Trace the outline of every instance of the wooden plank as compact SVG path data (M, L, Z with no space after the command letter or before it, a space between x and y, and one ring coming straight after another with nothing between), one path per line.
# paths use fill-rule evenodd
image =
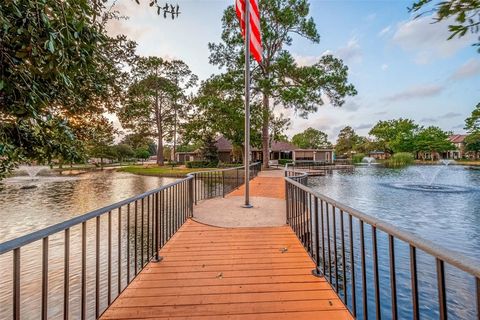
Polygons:
M332 290L318 290L316 291L275 292L257 293L221 294L197 295L177 295L167 296L160 299L156 297L121 297L116 304L116 308L125 307L145 307L168 306L196 305L213 304L253 303L258 302L302 301L303 300L334 300L339 298Z
M189 316L183 317L175 317L174 320L190 320L194 319L201 320L253 320L251 319L260 320L310 320L314 319L337 320L353 319L350 313L345 310L327 310L329 311L324 311L320 314L315 311L294 312L268 313L245 314L229 315L219 315L197 316L193 317ZM151 320L162 320L166 317L152 317ZM132 320L141 320L141 318L128 318ZM119 318L109 318L112 319L121 319Z
M314 264L293 232L289 227L236 229L211 227L188 220L160 252L164 259L159 263L150 263L121 294L102 316L102 319L235 319L318 319L323 320L352 319L351 315L325 278L314 277L311 273Z
M266 312L283 312L306 311L316 311L341 310L345 308L343 304L337 299L333 300L312 300L292 301L270 302L239 303L227 304L206 304L175 306L156 306L145 308L114 307L107 310L103 317L105 319L127 319L134 317L148 318L161 316L165 317L188 316L226 315L233 314L252 314Z
M169 288L168 290L161 288L133 288L129 287L122 293L122 297L133 297L137 296L154 297L159 297L173 295L177 296L184 295L196 295L219 294L255 293L270 292L290 292L301 291L332 290L331 287L327 282L311 282L309 283L299 283L277 284L273 283L265 284L247 284L227 286L212 286L206 287L198 286Z

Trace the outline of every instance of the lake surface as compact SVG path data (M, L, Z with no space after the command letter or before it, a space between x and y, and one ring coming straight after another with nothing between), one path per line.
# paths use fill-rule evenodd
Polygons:
M322 177L309 177L308 185L321 193L364 213L378 218L433 242L438 245L451 249L480 262L480 170L472 170L462 166L413 166L402 169L388 169L373 165L356 167L354 172L338 172ZM453 319L474 319L476 311L475 306L475 289L473 277L451 266L445 265L449 317ZM438 297L435 259L418 249L417 254L420 311L422 319L438 319ZM401 241L395 241L398 310L400 319L412 319L411 289L409 247ZM380 287L380 296L382 316L387 319L391 319L391 302L389 270L388 239L386 233L378 232L378 252ZM370 227L365 226L368 304L371 311L375 311L374 302L372 248ZM363 320L361 295L361 275L358 239L356 235L357 244L355 250L355 273L358 285L356 286L358 318ZM347 283L349 283L351 270L347 264ZM347 292L351 300L351 287ZM358 231L358 224L353 228Z
M64 177L49 176L36 179L17 177L6 179L0 189L0 243L55 224L156 188L169 183L177 179L143 176L110 171L104 171ZM41 301L41 240L21 248L20 309L22 319L40 319ZM122 221L121 237L122 259L120 263L122 270L126 270L128 264L131 270L145 263L144 255L152 245L152 237L143 236L143 228L149 231L148 216L153 217L151 209L144 214L142 209L133 221L133 216L137 211L132 207L130 218L130 237L127 238L127 223L125 213L120 217L116 209L112 214L113 236L117 240L118 230L118 218ZM63 319L64 233L60 232L49 237L48 282L49 293L48 304L48 319ZM71 320L80 318L81 292L81 225L70 229L69 295ZM86 291L87 319L95 319L95 244L95 218L86 222ZM0 319L9 319L12 315L12 288L13 284L12 263L12 252L0 256L0 269L2 273L0 280ZM101 233L100 254L100 297L99 305L101 311L107 307L107 249L106 240L108 215L104 214L99 220ZM112 278L123 286L127 285L127 276L124 271L119 277L117 271L118 261L117 257L119 245L115 240L112 249ZM128 259L125 254L127 242L133 249L133 244L139 242L139 250L134 254L132 249ZM135 220L142 221L143 227L134 235L133 225ZM31 185L36 185L34 189L21 189Z
M71 218L145 192L177 180L173 178L167 178L137 175L109 170L87 173L76 176L51 176L37 177L33 179L24 176L6 179L0 187L0 243L67 220ZM36 185L34 189L20 189L29 185Z

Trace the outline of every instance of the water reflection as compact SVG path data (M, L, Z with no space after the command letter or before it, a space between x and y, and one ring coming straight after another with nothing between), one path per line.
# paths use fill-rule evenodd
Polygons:
M174 181L174 178L149 177L117 172L104 171L84 174L74 177L42 177L30 182L24 178L12 178L4 181L3 189L0 189L0 218L1 224L0 243L69 219L95 209L103 207ZM34 189L21 189L27 184L33 184L38 187Z
M139 176L112 172L88 174L73 178L43 178L33 181L26 181L22 178L9 179L0 193L1 230L0 242L64 221L70 218L161 186L176 179ZM135 205L122 207L122 211L114 210L110 217L106 214L99 218L99 280L100 293L99 308L100 312L106 307L108 292L108 223L110 219L112 243L111 252L111 298L115 297L118 291L126 285L129 275L133 277L135 270L141 268L153 251L153 239L149 236L153 231L154 196L140 201ZM41 263L42 249L41 240L21 248L20 287L21 314L23 319L36 319L40 316L41 302ZM61 319L63 314L65 263L65 232L60 232L49 237L48 280L48 319ZM81 302L82 226L78 225L70 229L69 296L71 318L79 318ZM85 256L86 274L85 288L86 292L87 319L95 318L96 256L96 219L87 222L85 226L86 236ZM12 288L13 284L12 261L12 252L0 256L0 267L2 274L0 281L0 319L11 318L13 305ZM38 185L36 189L21 189L26 183ZM171 212L170 207L164 203L164 212ZM170 221L166 216L162 221L166 224ZM133 250L138 242L138 250Z
M401 170L395 170L379 168L359 168L353 173L337 172L330 176L309 179L310 186L330 197L359 210L417 234L440 245L460 252L480 262L480 200L480 172L459 167L440 168L439 167L414 167ZM448 308L449 317L456 319L473 319L476 315L474 278L466 273L451 266L445 265ZM417 260L420 314L423 318L432 319L438 318L438 294L435 258L417 249ZM409 245L397 239L395 244L398 314L400 319L409 319L413 318L412 309ZM377 232L379 271L380 301L382 316L389 318L392 313L389 264L388 237L384 232ZM371 227L365 226L366 275L368 310L374 313L375 307L373 268L372 239ZM360 244L358 219L353 225L357 307L358 318L363 320L360 257ZM347 304L352 308L351 267L350 260L346 262ZM431 183L424 183L422 176L436 176L435 181ZM441 186L441 190L423 189L427 185ZM349 243L349 227L345 226L345 242ZM341 272L338 277L340 284L344 285L344 278ZM334 270L326 271L327 276L333 273L334 284L336 275ZM346 247L346 255L350 258L350 249ZM338 210L334 213L339 219L341 214ZM335 243L330 238L330 245L335 248ZM343 270L343 263L339 263L339 269ZM418 184L423 187L407 187ZM341 232L337 224L337 235ZM330 260L335 258L333 252Z

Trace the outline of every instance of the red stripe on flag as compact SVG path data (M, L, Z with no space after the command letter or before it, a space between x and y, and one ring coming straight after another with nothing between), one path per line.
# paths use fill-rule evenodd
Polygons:
M235 6L236 14L239 20L242 32L243 37L245 38L245 1L250 1L250 43L250 47L251 53L255 60L260 63L262 60L262 42L260 24L260 17L258 5L258 0L235 0Z

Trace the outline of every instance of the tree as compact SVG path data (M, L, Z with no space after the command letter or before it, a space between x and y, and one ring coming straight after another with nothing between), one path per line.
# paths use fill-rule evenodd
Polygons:
M212 76L207 80L202 83L198 92L192 102L194 109L188 122L185 126L184 141L196 144L200 144L211 136L221 135L230 141L235 147L243 147L244 139L244 107L242 97L242 79L241 72L226 72L226 73ZM251 145L256 146L260 146L260 139L261 115L257 106L253 104L251 112Z
M150 155L156 155L157 151L157 147L155 143L152 138L149 137L142 134L134 133L126 135L122 140L121 143L124 144L128 145L134 150L141 148L146 149L150 152Z
M192 73L187 64L180 60L174 60L169 63L169 67L167 70L167 78L175 84L172 94L173 124L173 129L171 134L173 141L173 148L172 157L175 157L177 142L177 133L180 120L186 118L188 110L187 106L188 102L188 98L185 91L187 90L196 84L198 77Z
M469 151L474 152L474 158L477 159L478 153L480 150L480 103L478 103L472 112L470 117L465 120L465 130L467 130L468 135L465 140L466 146L466 150Z
M375 137L377 145L382 148L386 152L392 154L398 152L413 152L415 147L415 138L419 128L418 126L413 120L400 118L399 119L384 121L380 121L370 130L369 134Z
M336 142L335 149L336 154L341 155L346 155L350 157L354 151L357 151L357 146L361 143L362 137L358 136L352 127L346 125L340 132Z
M142 160L142 162L149 158L150 157L150 153L147 149L141 148L135 150L135 157Z
M126 159L132 158L135 154L134 150L133 149L130 145L121 143L114 146L115 153L117 157L117 158L120 162L124 161Z
M454 145L449 140L450 133L444 131L440 128L435 126L430 126L426 128L421 128L415 140L415 145L414 149L418 152L422 152L439 153L454 149ZM432 162L434 158L432 155Z
M314 149L331 148L332 146L328 139L328 135L321 131L310 127L301 133L296 134L292 138L292 143L296 146L303 149Z
M108 36L104 27L105 20L116 14L106 14L104 2L84 0L63 2L45 0L40 4L36 1L4 1L0 13L0 108L0 176L3 176L20 162L36 160L49 162L53 157L70 159L83 157L83 144L78 141L74 126L90 125L87 120L80 123L71 120L77 116L86 113L100 117L106 112L114 109L121 96L125 75L123 67L132 55L135 45L122 36L113 38Z
M478 159L478 154L480 151L480 132L476 133L473 133L468 135L465 139L466 146L465 147L466 151L469 151L474 153L474 159Z
M299 66L286 47L292 44L294 35L318 43L320 38L313 20L309 15L309 3L305 0L260 0L259 5L263 14L261 21L263 52L262 62L258 65L254 65L251 75L252 79L252 104L260 106L263 159L269 159L269 135L270 123L274 109L279 106L294 109L297 114L306 118L309 113L316 112L318 107L324 104L323 97L327 97L332 105L341 106L344 102L344 96L357 94L353 86L347 83L348 68L339 60L330 55L323 56L314 64L310 66ZM210 62L229 71L238 72L243 79L244 58L244 44L233 6L229 6L225 11L222 20L223 25L222 42L218 44L209 43L209 48L211 52ZM264 161L263 166L268 168L268 161Z
M179 72L179 64L184 68L188 69L182 62L171 63L157 57L140 57L137 60L132 71L133 75L133 82L129 88L126 100L119 114L119 118L123 126L128 129L135 130L140 134L157 138L157 164L164 165L164 140L170 140L176 124L179 107L177 101L186 88L180 86L180 79L174 84L175 77L171 74ZM188 73L190 78L192 77L191 73Z
M470 133L475 133L480 132L480 103L478 103L472 112L470 117L468 117L465 121L465 130Z
M456 23L449 26L450 35L448 39L449 40L455 37L463 37L469 32L474 33L478 33L480 29L480 1L476 0L447 0L438 2L431 6L433 0L417 0L409 10L413 12L420 12L419 16L423 15L427 12L435 12L436 15L434 19L436 23L438 22L453 18ZM479 41L473 45L478 47L478 52L480 52L480 36ZM429 8L426 11L422 12L425 8Z
M219 161L217 148L215 144L216 141L214 135L210 135L206 137L202 144L200 148L200 153L201 157L209 162L210 166L215 166L217 165Z

